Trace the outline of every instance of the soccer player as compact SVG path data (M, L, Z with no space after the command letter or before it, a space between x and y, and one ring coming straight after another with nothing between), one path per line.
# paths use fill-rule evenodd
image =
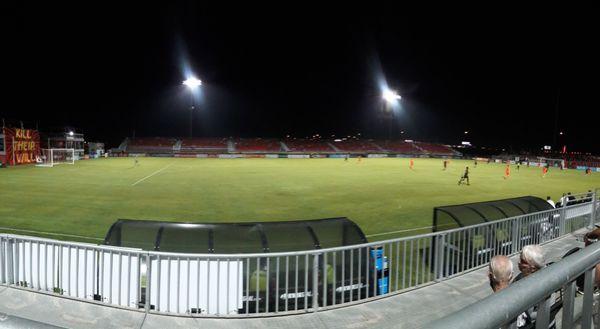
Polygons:
M357 161L357 163L361 163L362 161L362 155L359 155Z
M469 168L468 165L465 169L465 170L464 174L463 174L458 182L458 185L461 185L464 180L466 180L468 186L469 184L470 186L469 177Z
M446 170L447 168L448 160L444 160L443 163L443 170Z
M413 170L414 164L414 160L412 159L410 159L409 164L409 169Z
M504 179L506 179L510 177L510 166L511 165L507 164L505 170Z
M349 155L347 154L346 153L345 160L343 161L347 162L349 158Z
M474 167L476 168L478 163L476 158L474 161Z
M544 178L548 172L548 166L544 166L542 170L542 178Z
M591 175L591 168L587 167L585 171L586 175Z
M138 157L136 154L134 157L134 167L139 165L139 162Z

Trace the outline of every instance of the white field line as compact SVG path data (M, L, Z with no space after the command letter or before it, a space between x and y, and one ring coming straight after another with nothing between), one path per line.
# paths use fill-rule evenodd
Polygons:
M414 231L429 229L433 228L433 226L425 226L427 227L423 227L408 229L395 231L366 235L364 236L368 237L372 237L376 236L389 235L399 233ZM451 224L445 224L444 225L440 225L437 227L447 226Z
M168 168L174 164L174 162L158 170L143 178L137 181L130 186L134 186L151 177L159 173Z
M90 239L95 240L102 241L105 239L90 237L77 235L67 234L56 233L40 231L21 229L12 228L4 227L0 227L0 230L8 231L21 232L28 233L41 234L55 236L61 236L79 238L86 239Z

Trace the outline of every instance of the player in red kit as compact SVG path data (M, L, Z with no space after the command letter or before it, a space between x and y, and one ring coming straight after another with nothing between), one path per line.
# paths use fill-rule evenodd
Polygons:
M510 177L510 166L511 165L507 164L505 170L504 179L506 179Z

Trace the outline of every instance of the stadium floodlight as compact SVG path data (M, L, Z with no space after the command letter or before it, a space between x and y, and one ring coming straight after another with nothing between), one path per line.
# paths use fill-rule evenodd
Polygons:
M185 85L192 90L194 90L201 86L202 84L201 80L198 79L194 77L190 77L183 81L184 86Z
M198 90L198 87L202 85L202 81L193 76L191 76L184 80L182 84L189 88L191 92L192 96L192 104L190 107L190 138L192 138L193 134L193 111L195 107L194 104L194 94L196 94Z
M396 93L398 92L388 89L387 89L383 91L382 96L385 101L389 103L394 103L401 99L401 96Z
M74 136L74 132L73 131L69 131L69 136Z

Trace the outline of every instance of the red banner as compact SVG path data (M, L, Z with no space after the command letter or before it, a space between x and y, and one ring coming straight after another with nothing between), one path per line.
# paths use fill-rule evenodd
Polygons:
M13 165L34 163L36 162L36 158L40 153L40 141L39 132L35 130L12 128L4 128L4 136L6 148L5 150L7 163Z

